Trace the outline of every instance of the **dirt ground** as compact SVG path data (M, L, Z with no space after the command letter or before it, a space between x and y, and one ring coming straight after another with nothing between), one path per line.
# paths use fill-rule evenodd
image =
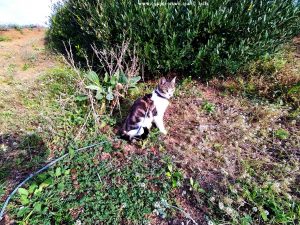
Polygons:
M55 65L55 64L49 55L45 51L45 34L46 30L43 28L39 28L35 29L19 29L21 30L14 29L4 30L0 30L0 35L6 39L4 41L0 41L0 76L11 76L18 80L26 80L35 78L49 68Z

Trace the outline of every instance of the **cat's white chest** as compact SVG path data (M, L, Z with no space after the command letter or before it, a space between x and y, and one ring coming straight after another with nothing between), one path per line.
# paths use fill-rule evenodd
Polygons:
M153 100L155 106L157 111L157 116L161 116L161 118L164 114L169 104L169 101L166 99L162 98L156 95L158 94L154 93L153 92L151 99L152 100Z

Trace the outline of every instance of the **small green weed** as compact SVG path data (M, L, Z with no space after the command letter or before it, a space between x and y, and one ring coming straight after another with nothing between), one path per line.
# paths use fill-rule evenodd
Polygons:
M170 163L169 163L167 167L168 169L166 173L166 175L171 182L173 188L176 188L181 186L182 184L183 176L181 172L178 170L173 168L175 167Z
M255 61L254 61L246 66L247 67L246 70L250 75L259 75L264 74L262 75L268 76L272 75L277 72L284 68L284 67L287 63L286 56L283 51L280 52L272 56L268 54L267 54L259 60Z
M9 76L13 76L16 71L16 69L17 65L15 64L9 64L8 68L7 69L8 74Z
M128 89L135 88L137 83L137 82L142 78L138 76L134 77L127 77L127 76L123 71L119 70L117 72L110 76L107 72L102 80L100 80L98 75L95 72L91 71L86 74L86 78L88 79L89 83L89 85L85 87L91 91L95 91L95 99L101 102L103 103L101 104L106 104L106 101L112 102L111 105L114 109L117 103L119 107L119 97L124 97L127 93ZM83 99L88 99L88 96L84 96L86 97L81 99L85 100Z
M202 108L205 112L206 110L206 113L210 114L214 113L216 109L215 104L211 103L207 101L204 101L203 105L202 103Z
M284 46L276 55L267 55L262 58L247 65L234 77L230 77L223 81L219 79L212 80L211 83L223 91L233 94L240 94L246 97L254 100L267 101L279 104L284 104L292 106L294 109L299 107L300 103L300 78L298 68L298 60L294 58L294 50L291 49L291 46Z
M300 118L300 107L296 109L291 111L289 114L289 117L294 119L299 118Z
M190 182L189 186L190 184L190 191L194 191L198 193L205 193L205 190L202 188L201 187L199 183L200 182L195 181L191 176L189 182Z
M163 144L161 140L160 141L161 134L158 128L152 128L150 132L149 133L148 138L142 141L142 143L141 148L144 149L148 149L152 147L161 145Z
M31 66L30 64L26 63L25 63L22 68L23 72L24 71L28 70Z
M192 83L193 82L192 77L193 76L189 76L183 80L181 84L183 87L184 87Z
M276 130L274 134L275 134L276 137L282 140L285 140L289 138L289 132L287 130L283 129L279 129L277 130Z
M0 112L0 117L4 118L2 119L7 119L11 118L14 114L14 112L7 110L9 111L4 111Z

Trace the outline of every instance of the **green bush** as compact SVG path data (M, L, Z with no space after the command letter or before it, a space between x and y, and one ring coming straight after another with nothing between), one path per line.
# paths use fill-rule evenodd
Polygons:
M169 71L188 72L202 76L222 74L232 74L252 60L258 59L266 54L273 54L281 44L289 40L300 31L300 2L296 0L243 0L239 1L231 0L189 1L181 1L181 3L190 2L192 4L169 4L159 5L155 4L141 5L138 1L122 0L115 1L107 0L65 0L63 4L57 6L51 20L48 38L50 46L64 52L63 42L70 42L73 49L76 53L77 59L83 61L82 52L86 53L91 61L95 58L90 45L94 44L100 49L110 49L117 45L120 46L124 40L130 40L130 49L135 47L140 60L150 74Z

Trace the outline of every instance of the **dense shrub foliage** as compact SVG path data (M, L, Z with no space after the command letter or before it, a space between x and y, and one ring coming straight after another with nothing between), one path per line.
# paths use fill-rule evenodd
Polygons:
M300 31L300 2L293 0L239 0L181 1L182 4L154 4L140 5L138 1L126 0L113 1L109 0L67 0L57 7L52 17L48 36L50 45L60 51L64 51L63 41L67 42L69 40L79 59L83 59L82 53L86 52L91 60L93 55L90 45L94 44L99 48L112 48L116 45L120 45L125 40L130 40L131 48L136 47L138 56L148 71L152 73L156 72L179 71L191 72L200 76L233 73L252 60L256 60L267 53L271 54L275 52L278 46L289 40ZM188 5L183 2L190 2Z

